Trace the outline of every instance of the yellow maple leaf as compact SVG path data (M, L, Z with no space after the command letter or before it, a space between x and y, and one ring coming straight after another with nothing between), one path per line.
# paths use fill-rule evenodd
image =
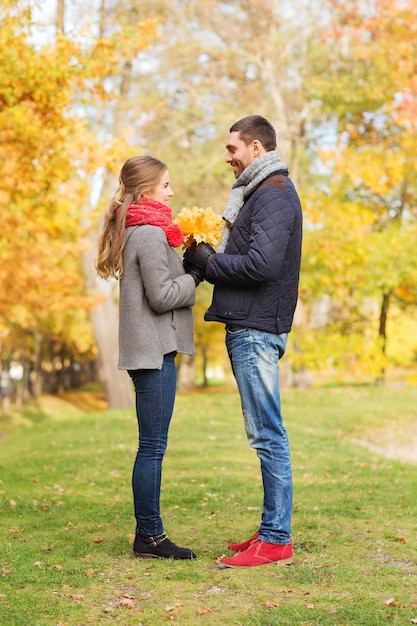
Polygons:
M183 244L186 248L192 245L194 242L198 244L203 241L215 246L219 243L222 233L223 221L220 215L216 214L211 207L202 208L195 206L190 208L184 207L176 217L174 221L181 229L184 235L184 240Z

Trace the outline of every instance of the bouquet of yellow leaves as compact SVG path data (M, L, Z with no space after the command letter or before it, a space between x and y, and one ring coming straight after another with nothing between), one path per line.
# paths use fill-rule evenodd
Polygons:
M193 206L191 209L184 207L173 221L182 229L184 236L183 246L186 248L190 247L194 242L197 244L203 241L215 246L220 242L222 234L223 220L220 215L216 214L211 207L203 208Z

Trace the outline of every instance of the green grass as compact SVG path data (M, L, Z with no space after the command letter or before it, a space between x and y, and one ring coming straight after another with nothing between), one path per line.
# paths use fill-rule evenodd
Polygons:
M134 529L130 476L137 440L135 415L133 411L85 413L54 402L30 428L30 417L18 431L9 433L0 443L0 624L10 626L155 625L169 623L177 625L220 624L253 626L410 624L417 616L417 465L400 459L417 458L417 396L415 388L354 387L283 391L283 410L291 444L294 474L293 535L295 562L291 567L266 566L246 569L221 569L215 560L227 552L227 542L248 538L257 527L261 513L262 493L257 456L246 443L237 392L216 391L178 396L164 468L162 510L165 527L172 540L195 550L199 558L194 562L141 560L132 558L131 542Z

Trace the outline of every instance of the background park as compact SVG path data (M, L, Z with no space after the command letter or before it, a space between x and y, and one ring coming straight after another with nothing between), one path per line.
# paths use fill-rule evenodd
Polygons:
M78 0L0 0L0 195L3 222L0 237L0 624L38 626L193 624L284 625L367 625L417 623L417 158L417 6L415 0L148 0L96 0L87 4ZM200 284L195 312L196 358L178 360L178 394L165 465L162 505L166 527L199 554L196 563L146 562L132 558L133 517L129 476L137 443L132 391L127 374L117 371L117 283L98 280L93 265L100 218L114 190L121 165L132 154L151 154L167 163L175 195L171 203L176 215L184 207L209 207L221 215L234 175L224 162L225 143L231 123L252 112L266 116L277 129L279 151L300 194L304 213L304 240L300 295L294 327L281 371L283 411L291 442L295 488L293 531L295 565L287 568L263 567L251 571L221 570L217 562L230 541L251 535L259 519L262 493L257 457L246 443L238 399L224 347L224 328L202 320L211 299L211 285Z

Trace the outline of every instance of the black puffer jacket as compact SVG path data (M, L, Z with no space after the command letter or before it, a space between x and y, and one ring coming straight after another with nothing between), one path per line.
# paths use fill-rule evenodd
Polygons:
M302 229L302 212L299 197L291 180L281 172L269 177L248 196L234 224L224 253L218 253L210 258L206 271L207 280L215 285L212 303L205 315L205 320L235 324L278 334L285 333L291 330L297 299L301 257Z

